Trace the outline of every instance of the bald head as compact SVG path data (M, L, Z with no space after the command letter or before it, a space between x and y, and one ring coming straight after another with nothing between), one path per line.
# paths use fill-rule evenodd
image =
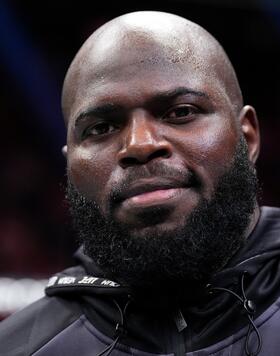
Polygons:
M64 83L62 101L63 110L66 121L76 113L73 109L73 104L88 96L90 90L97 89L104 84L104 80L108 79L112 82L119 79L121 74L124 81L132 75L137 76L144 70L157 68L162 71L169 71L171 76L174 71L184 74L195 71L197 78L201 79L206 78L208 86L218 81L221 89L226 94L228 102L237 112L242 106L242 96L235 72L225 52L216 39L200 26L179 16L163 12L143 11L126 14L109 21L92 34L83 45L74 59L67 73Z

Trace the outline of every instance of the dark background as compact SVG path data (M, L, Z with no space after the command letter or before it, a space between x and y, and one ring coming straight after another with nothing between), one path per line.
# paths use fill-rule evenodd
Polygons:
M262 135L262 152L257 166L263 189L262 204L280 206L280 120L279 98L280 93L280 1L211 0L178 0L159 2L151 1L118 2L98 1L65 1L0 0L0 107L1 123L0 168L0 276L43 278L72 263L71 256L76 247L70 225L66 206L63 202L63 186L65 179L65 162L61 154L61 148L65 141L65 131L60 108L60 93L65 73L73 57L86 38L99 26L117 15L136 10L157 10L171 12L188 18L202 25L220 41L228 53L238 74L246 103L255 106L259 117Z

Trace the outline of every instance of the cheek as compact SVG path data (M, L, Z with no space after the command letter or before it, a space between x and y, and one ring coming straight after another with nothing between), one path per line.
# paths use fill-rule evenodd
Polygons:
M208 132L202 131L200 137L200 147L198 148L201 153L200 158L199 164L212 179L215 179L225 173L225 172L231 164L235 153L239 135L237 129L229 122L225 122L222 126L217 124L210 128Z
M214 130L210 130L206 133L201 131L200 140L201 161L205 162L209 161L209 163L216 164L227 164L232 157L234 153L237 141L237 135L228 124L222 127L218 127Z
M213 185L216 179L224 173L230 165L235 152L239 136L237 128L228 120L221 120L220 118L212 116L210 120L202 120L200 124L196 124L193 129L184 133L184 137L181 137L179 150L185 154L186 164L192 166L205 182L207 181L209 185Z
M77 148L72 152L70 151L68 155L68 161L67 165L68 175L71 181L80 192L90 199L94 199L98 204L102 204L102 198L105 194L106 184L111 174L112 170L112 165L109 154L103 154L101 150L101 152L96 152L86 149L81 148Z

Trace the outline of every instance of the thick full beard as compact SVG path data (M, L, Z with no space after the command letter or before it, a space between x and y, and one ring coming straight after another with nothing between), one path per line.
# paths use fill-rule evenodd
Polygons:
M104 273L106 277L134 287L159 287L164 284L171 286L184 283L196 285L204 284L216 273L224 267L246 240L245 231L249 224L251 216L256 206L256 198L258 186L255 171L248 159L247 146L243 138L238 145L232 165L220 179L210 200L201 200L195 210L186 218L184 226L170 232L162 231L155 229L153 233L139 237L130 233L126 227L116 223L111 216L105 218L95 202L88 200L68 181L67 197L71 206L70 210L79 241L84 245L84 251Z

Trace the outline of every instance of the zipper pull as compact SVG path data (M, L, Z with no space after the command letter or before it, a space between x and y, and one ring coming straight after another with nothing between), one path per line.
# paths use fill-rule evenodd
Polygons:
M178 309L174 312L173 317L173 318L175 322L177 328L180 333L182 331L188 326L180 309Z

